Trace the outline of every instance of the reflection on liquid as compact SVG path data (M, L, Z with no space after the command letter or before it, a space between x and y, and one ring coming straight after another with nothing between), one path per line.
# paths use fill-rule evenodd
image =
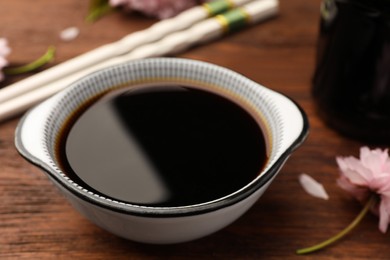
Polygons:
M165 186L149 159L143 150L138 144L135 138L122 122L115 110L116 109L107 102L106 105L96 106L94 110L88 110L83 114L79 124L75 124L70 134L74 138L78 140L83 140L83 145L73 142L68 142L66 146L68 159L75 172L83 173L80 177L93 188L113 198L120 198L126 201L136 201L147 204L152 203L157 203L166 200L169 195L169 191L165 189ZM145 187L148 187L148 192L144 192ZM103 172L106 174L98 174L98 172ZM103 124L100 123L104 120Z
M185 206L210 201L227 195L243 187L255 178L261 170L266 161L264 137L259 126L249 113L237 104L221 96L197 89L178 86L148 86L114 94L105 97L87 109L74 124L69 133L66 143L67 160L75 175L94 190L111 198L140 205L157 206Z

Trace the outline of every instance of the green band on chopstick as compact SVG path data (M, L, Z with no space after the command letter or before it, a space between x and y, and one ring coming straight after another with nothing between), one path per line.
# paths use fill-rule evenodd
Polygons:
M234 7L234 2L233 4L232 0L217 0L215 1L214 1L203 4L203 6L206 10L208 13L210 17L215 15L226 11Z
M250 16L246 11L246 10L242 8L237 8L239 9L234 9L227 12L223 14L218 15L214 18L221 24L225 32L230 31L234 31L239 29L247 24L250 20Z

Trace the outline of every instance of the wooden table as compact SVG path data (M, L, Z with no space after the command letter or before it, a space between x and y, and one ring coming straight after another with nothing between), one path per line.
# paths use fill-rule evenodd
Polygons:
M162 246L140 244L119 238L93 225L78 214L57 191L44 174L20 157L14 147L14 133L19 117L0 124L0 259L140 259L181 258L255 259L390 259L390 235L378 232L378 218L370 213L353 232L337 244L324 250L308 256L297 256L294 250L326 239L344 228L361 210L362 206L337 186L338 169L334 158L338 155L358 155L359 147L365 144L341 136L327 127L317 116L310 93L311 82L315 61L315 48L318 30L320 0L280 0L280 15L276 18L224 37L206 45L197 46L186 52L177 56L206 61L232 69L270 88L288 95L302 106L310 120L311 132L305 143L289 159L269 189L250 211L237 221L221 231L202 239L182 244ZM126 15L120 12L113 13L92 24L84 22L89 1L69 0L45 0L27 1L1 0L0 5L0 37L7 37L13 50L9 58L12 64L23 64L40 56L50 44L57 48L57 56L52 66L103 44L114 41L129 33L149 26L156 21L136 14ZM330 196L328 201L317 199L306 194L298 183L298 177L303 171L323 183ZM77 26L81 31L78 38L70 42L64 42L59 39L59 31L70 26ZM1 87L21 79L25 76L9 76L5 82L0 83Z

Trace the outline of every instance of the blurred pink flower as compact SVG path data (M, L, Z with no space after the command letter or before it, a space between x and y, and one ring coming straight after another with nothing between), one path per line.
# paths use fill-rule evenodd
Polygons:
M201 3L205 2L205 0L109 0L110 5L115 7L118 6L122 6L127 9L141 12L149 16L156 17L160 19L163 19L171 17L191 7Z
M387 149L383 150L379 149L371 150L367 147L362 147L360 150L360 159L353 157L340 157L336 158L338 164L341 171L341 175L337 182L338 182L339 186L351 193L354 197L360 201L365 201L373 193L377 194L380 200L379 205L372 209L374 212L379 214L379 228L381 232L385 233L390 223L390 160Z
M4 78L4 74L2 73L2 69L9 64L5 57L11 52L10 48L8 46L8 41L4 38L0 38L0 80L1 82Z

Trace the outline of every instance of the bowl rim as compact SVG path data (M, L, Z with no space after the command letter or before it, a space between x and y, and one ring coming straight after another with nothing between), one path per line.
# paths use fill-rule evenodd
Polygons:
M270 167L253 181L234 193L230 194L218 199L211 201L193 205L174 207L161 207L141 206L134 204L114 200L103 196L97 195L91 192L83 192L68 181L54 169L49 167L42 161L36 158L24 147L21 135L22 128L26 119L34 109L32 109L22 117L15 132L15 145L19 154L31 163L44 171L56 185L59 185L75 196L82 200L90 203L96 206L117 212L138 216L149 217L168 217L189 216L202 214L221 209L232 205L245 199L270 182L276 175L285 162L295 149L301 145L305 140L309 132L309 124L307 116L301 107L292 99L284 95L279 93L296 106L302 117L303 124L301 132L293 142L284 151ZM182 60L210 65L220 69L228 71L246 79L245 77L238 73L220 66L204 62L180 58L157 58L159 59ZM93 73L76 81L79 82L88 77L102 73L110 68L106 68ZM123 64L112 66L115 67L123 66ZM131 63L137 62L133 60ZM88 190L85 186L84 189Z

